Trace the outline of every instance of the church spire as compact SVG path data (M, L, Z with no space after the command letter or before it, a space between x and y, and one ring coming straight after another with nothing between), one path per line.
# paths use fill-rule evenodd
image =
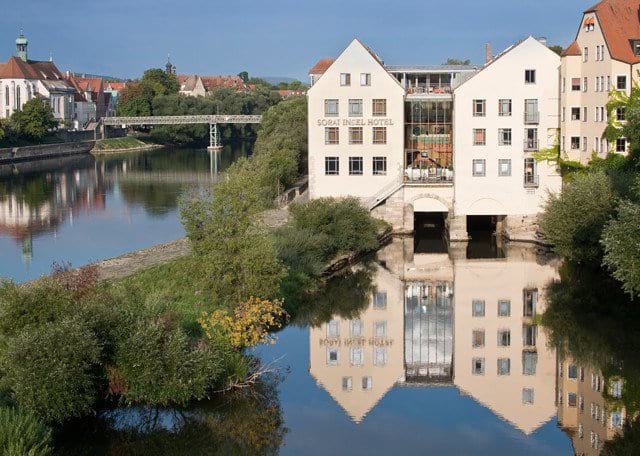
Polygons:
M176 69L175 65L172 64L170 60L170 54L167 54L167 62L165 66L165 70L167 74L176 74Z
M27 48L28 44L28 41L24 35L21 28L19 37L16 40L16 56L23 60L23 61L27 62L28 58Z

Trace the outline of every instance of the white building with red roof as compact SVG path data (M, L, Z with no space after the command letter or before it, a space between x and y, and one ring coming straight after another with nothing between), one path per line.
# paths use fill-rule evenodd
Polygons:
M27 51L28 41L22 33L16 40L16 55L8 59L8 61L0 65L0 119L7 119L16 111L21 109L27 101L35 97L40 97L48 101L50 105L55 118L62 123L70 123L74 117L74 88L70 86L52 61L41 61L29 60Z

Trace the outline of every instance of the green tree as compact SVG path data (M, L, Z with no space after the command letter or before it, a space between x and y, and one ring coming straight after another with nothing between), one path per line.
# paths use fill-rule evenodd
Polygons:
M445 62L444 64L447 65L470 65L471 63L470 59L461 60L461 59L452 58L448 58Z
M177 94L180 88L176 75L167 73L163 70L158 68L146 70L140 80L141 85L151 88L154 96L161 95Z
M618 209L617 217L611 220L604 228L602 239L602 244L604 248L604 264L611 268L613 276L623 284L623 288L631 294L640 295L640 205L630 201L622 201Z
M550 45L549 48L551 50L557 54L561 56L564 50L564 49L562 46L558 45Z
M602 253L600 240L604 226L613 215L616 205L616 201L611 180L603 171L579 175L565 185L561 195L550 195L541 218L541 228L547 238L553 245L556 252L568 259L579 262L585 262L600 261Z
M11 128L18 136L33 141L39 141L43 139L51 129L55 128L58 124L48 103L40 98L35 97L25 103L21 109L14 112L11 117Z
M152 114L152 109L151 104L154 96L152 89L139 83L129 83L125 88L120 95L118 101L118 115L123 116L148 116Z
M47 456L52 454L52 441L51 430L35 416L29 413L12 408L0 407L0 454L8 456Z

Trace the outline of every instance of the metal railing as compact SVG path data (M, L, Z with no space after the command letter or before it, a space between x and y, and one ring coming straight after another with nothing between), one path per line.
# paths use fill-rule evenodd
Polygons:
M524 177L524 187L527 188L537 188L539 185L539 176L537 175L525 174Z
M103 118L103 124L111 126L118 125L173 125L196 124L255 124L261 122L262 115L186 115L184 116L156 116L134 117L115 117Z
M524 123L527 124L539 124L539 111L525 111L524 116Z
M538 151L539 149L539 143L538 139L525 139L524 142L524 151Z
M435 94L433 95L452 94L452 86L449 84L430 83L428 84L419 84L416 86L410 86L406 88L407 94Z

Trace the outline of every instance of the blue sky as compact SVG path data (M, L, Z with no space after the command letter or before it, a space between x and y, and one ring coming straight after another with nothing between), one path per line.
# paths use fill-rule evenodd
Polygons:
M495 52L528 35L546 36L551 44L568 45L575 36L582 12L596 0L393 0L111 0L107 1L49 0L0 0L0 60L4 60L14 53L14 41L22 26L30 42L30 58L46 60L51 52L59 69L135 78L146 68L163 66L169 52L180 73L235 74L246 69L251 75L295 77L306 80L306 72L318 58L337 55L355 36L370 46L389 64L439 64L448 57L469 58L480 64L484 58L484 42L490 41Z

